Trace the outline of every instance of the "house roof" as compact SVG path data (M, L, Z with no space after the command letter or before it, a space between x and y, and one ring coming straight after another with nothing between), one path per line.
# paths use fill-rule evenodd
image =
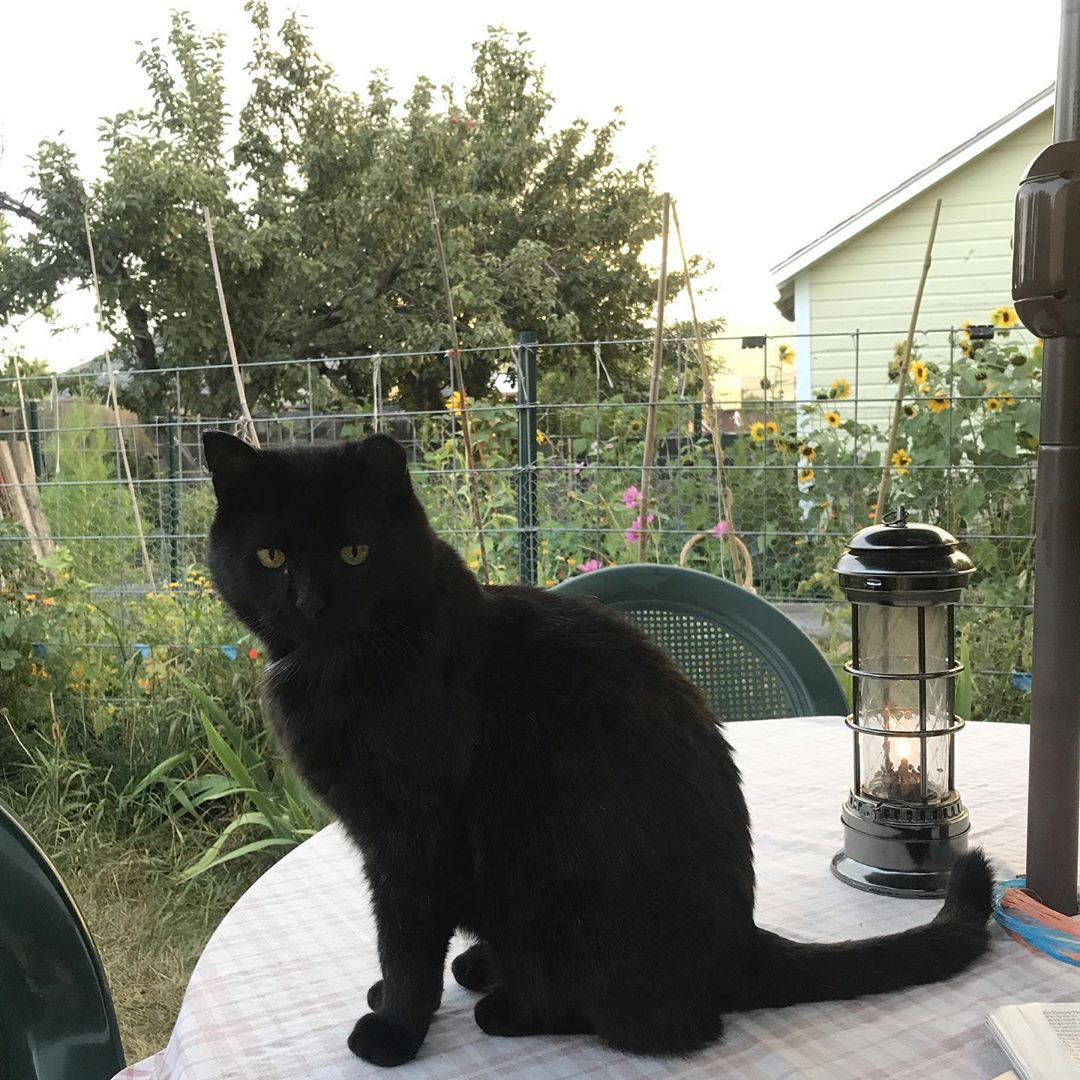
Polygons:
M781 296L776 305L787 319L794 319L793 281L798 274L834 250L1015 132L1053 107L1055 90L1053 84L1008 114L941 157L876 200L838 224L773 267L770 272Z

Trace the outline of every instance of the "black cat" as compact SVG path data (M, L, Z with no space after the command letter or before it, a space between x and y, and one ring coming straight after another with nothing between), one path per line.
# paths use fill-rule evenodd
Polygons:
M594 604L524 587L481 587L451 548L434 535L411 486L403 449L386 435L334 446L258 452L224 433L209 432L203 441L218 500L208 557L220 594L269 649L264 698L274 728L292 760L360 847L372 893L382 975L348 1041L353 1052L374 1064L397 1065L416 1055L441 1000L447 943L459 927L478 941L451 968L460 984L484 994L475 1007L476 1022L488 1034L594 1033L615 1048L643 1054L686 1055L720 1038L725 1011L856 996L939 980L963 970L987 948L992 880L983 854L970 853L957 864L944 906L930 924L895 936L836 944L800 944L756 928L753 920L754 884L748 817L731 751L699 693L663 654L622 618Z

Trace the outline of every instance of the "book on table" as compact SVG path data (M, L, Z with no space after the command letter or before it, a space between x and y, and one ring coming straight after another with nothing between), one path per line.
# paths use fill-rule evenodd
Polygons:
M986 1022L1009 1059L1018 1080L1080 1080L1080 1002L1074 1003L1037 1003L1003 1006L989 1014Z

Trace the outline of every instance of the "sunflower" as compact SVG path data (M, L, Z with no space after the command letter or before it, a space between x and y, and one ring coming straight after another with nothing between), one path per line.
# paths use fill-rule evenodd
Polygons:
M804 458L807 462L813 462L816 458L817 450L809 445L805 445L799 448L800 456Z
M841 425L842 421L840 414L831 410L824 413L824 419L829 426L833 428L837 428Z
M919 383L917 387L918 391L923 394L928 394L930 391L930 384L928 380Z
M837 378L831 385L831 390L830 397L837 399L848 399L851 395L851 384L846 378Z
M991 314L991 321L996 328L1007 331L1017 326L1019 322L1018 317L1014 308L1006 305L995 309Z
M796 357L796 351L785 344L781 344L778 349L778 353L781 363L789 365L794 364Z
M816 474L812 468L804 468L799 471L798 478L800 484L809 484L813 482Z
M1015 405L1015 400L1012 394L1008 391L1000 391L997 396L1003 407L1011 407Z
M971 320L965 320L961 325L961 330L965 338L970 338L970 329L973 324Z
M904 415L909 419L913 419L919 415L919 407L915 404L905 404L903 408Z
M935 413L943 411L950 407L950 400L946 395L944 390L937 390L927 403L928 408Z
M903 475L908 472L908 468L913 460L911 456L906 450L901 448L896 451L892 456L891 461L896 468L898 475Z
M765 430L768 435L777 435L779 430L777 423L774 421L768 421L765 425Z
M764 440L765 436L765 424L759 420L751 424L750 433L752 439L759 442Z
M926 382L929 374L927 366L922 360L915 360L910 367L910 371L913 381L917 384L921 384Z
M970 341L964 340L960 345L961 352L964 357L969 358L972 356L972 347Z
M986 400L986 407L989 412L995 412L1000 411L1002 407L1002 403L999 397L995 396Z

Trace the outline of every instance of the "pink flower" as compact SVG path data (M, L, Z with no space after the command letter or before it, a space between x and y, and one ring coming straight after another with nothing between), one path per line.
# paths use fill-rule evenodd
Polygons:
M720 538L729 532L729 526L726 520L721 520L712 528L712 533L715 537Z
M625 489L622 495L622 500L625 506L629 508L637 506L640 502L641 494L634 484Z
M642 524L640 515L635 518L630 527L625 534L626 540L630 543L635 543L639 541L641 537ZM653 513L647 514L647 524L652 525L655 519Z
M249 659L253 660L257 659L259 654L257 648L251 647L248 652Z
M575 476L579 476L581 472L585 466L585 462L575 462L573 469Z
M603 567L603 563L599 560L594 558L580 564L579 569L579 573L586 573L597 570Z

